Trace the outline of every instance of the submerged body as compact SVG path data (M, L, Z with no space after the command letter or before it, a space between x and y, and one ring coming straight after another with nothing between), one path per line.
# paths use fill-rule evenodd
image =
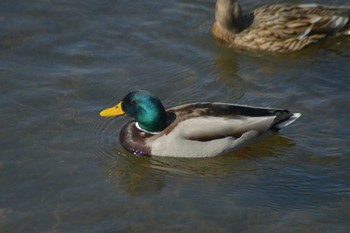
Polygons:
M330 36L350 35L350 6L329 6L314 4L279 4L263 6L255 10L253 14L248 16L243 16L239 5L236 0L217 0L215 15L216 20L212 28L212 32L215 37L229 45L230 47L280 53L291 52L300 50L307 46L315 43Z
M164 121L164 126L155 132L149 129L153 127L147 127L143 118L147 118L148 105L153 105L155 101L159 101L158 106L160 102L155 96L145 102L138 96L148 96L152 94L144 91L136 91L127 95L119 105L101 112L101 116L131 115L137 121L131 121L123 127L120 133L120 141L124 148L135 154L174 157L185 157L189 158L212 157L231 151L240 149L288 125L297 119L301 115L291 113L287 110L280 109L260 108L222 103L195 103L178 106L164 111L164 117L161 117L160 121ZM117 108L118 112L110 113L116 110ZM135 100L135 95L138 100Z

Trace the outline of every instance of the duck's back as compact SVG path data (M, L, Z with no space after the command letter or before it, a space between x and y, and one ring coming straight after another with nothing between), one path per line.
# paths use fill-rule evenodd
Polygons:
M169 109L168 112L175 114L176 118L168 127L159 134L146 139L146 143L151 149L152 155L177 157L211 157L229 151L240 148L254 141L269 131L278 131L280 123L290 120L294 121L293 114L286 110L281 109L259 108L246 106L217 103L196 103L192 104L184 105Z
M329 36L350 35L350 7L345 7L325 6L314 4L274 4L260 7L254 11L254 18L251 24L239 33L229 35L227 31L219 32L229 39L223 39L229 42L232 47L240 47L253 50L261 50L269 52L290 52L299 50L309 45L317 42Z

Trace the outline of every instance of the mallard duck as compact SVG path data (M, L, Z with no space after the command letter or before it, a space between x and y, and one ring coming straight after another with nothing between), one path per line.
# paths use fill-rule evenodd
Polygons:
M128 123L121 129L119 138L122 145L125 149L135 154L154 156L197 158L204 157L211 157L242 148L251 143L294 122L302 114L296 113L292 113L285 109L262 108L224 103L213 103L205 102L185 104L165 110L163 105L158 97L147 91L141 90L137 90L126 95L119 104L111 108L106 109L100 112L100 116L105 117L121 116L126 115L136 119Z
M246 16L242 15L240 6L236 0L217 0L216 4L215 17L216 20L212 27L212 34L217 38L232 47L251 50L257 50L276 53L283 53L296 51L300 50L309 45L317 42L330 36L346 35L350 35L350 6L345 6L341 7L312 4L278 4L263 6L255 10L253 14Z

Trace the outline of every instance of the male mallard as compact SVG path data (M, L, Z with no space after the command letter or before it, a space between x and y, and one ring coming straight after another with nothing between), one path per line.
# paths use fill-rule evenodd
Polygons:
M269 132L275 132L296 120L302 114L296 113L292 113L287 110L267 108L261 108L223 103L210 103L206 102L186 104L175 107L165 110L159 98L147 91L141 90L128 93L119 104L113 107L102 111L100 115L104 117L127 115L136 119L136 121L131 121L122 128L119 139L124 147L129 151L135 154L174 157L212 157L223 153L241 148L248 144L261 138Z
M216 5L215 16L216 20L212 28L212 32L215 37L226 43L231 47L272 52L291 52L300 50L309 45L317 42L329 36L350 35L350 6L341 7L312 4L279 4L263 6L255 10L252 15L245 17L248 20L243 20L240 6L236 0L217 0ZM244 25L244 21L249 21L248 25Z

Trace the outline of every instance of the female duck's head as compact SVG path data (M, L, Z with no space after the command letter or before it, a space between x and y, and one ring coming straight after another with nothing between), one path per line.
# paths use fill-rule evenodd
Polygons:
M234 32L237 33L242 30L242 21L241 10L240 6L237 2L236 0L217 0L216 4L215 15L216 20L220 25L222 27L226 29Z
M114 107L105 110L100 113L100 115L105 117L127 115L133 117L137 121L140 128L148 132L159 132L163 130L166 126L166 112L161 102L158 97L154 95L147 91L142 90L139 90L128 93L122 100L119 104Z

